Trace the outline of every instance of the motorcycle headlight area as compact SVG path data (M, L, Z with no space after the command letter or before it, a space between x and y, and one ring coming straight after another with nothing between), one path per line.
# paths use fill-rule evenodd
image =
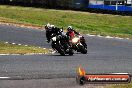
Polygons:
M58 38L54 37L53 36L52 41L56 41L57 39Z
M73 44L74 43L77 43L79 40L79 38L76 38L76 37L72 39Z

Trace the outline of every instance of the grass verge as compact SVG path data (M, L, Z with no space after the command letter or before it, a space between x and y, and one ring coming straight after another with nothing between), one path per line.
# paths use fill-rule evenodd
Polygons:
M47 49L45 49L33 46L29 46L19 45L7 44L3 42L0 42L0 54L25 54L36 53L34 54L41 53L45 53L43 54L48 53L49 53L49 50Z
M127 37L132 38L132 17L130 16L108 15L110 14L97 14L85 12L74 11L66 10L68 11L62 10L44 9L35 8L31 7L23 7L15 6L1 5L0 8L0 21L3 22L11 22L27 24L27 23L30 24L38 26L42 26L44 24L50 23L60 27L64 27L65 29L68 25L72 25L74 28L83 33L96 34L98 34L106 36L106 35L122 37Z
M128 84L124 84L112 85L105 87L108 88L132 88L132 83Z

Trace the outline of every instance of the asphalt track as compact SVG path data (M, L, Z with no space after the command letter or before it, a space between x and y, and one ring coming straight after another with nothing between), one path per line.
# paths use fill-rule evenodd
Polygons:
M1 88L30 88L28 87L35 88L46 88L44 87L51 88L70 88L75 88L79 87L76 83L75 81L76 71L79 66L83 67L86 71L88 73L118 73L116 72L124 73L128 73L132 74L132 40L122 39L106 38L102 37L90 36L84 35L86 39L88 47L88 54L85 54L75 53L74 56L61 56L57 53L53 54L41 55L10 55L0 56L0 75L0 79L2 79L1 77L11 77L6 79L9 79L7 80L0 80L0 84ZM17 27L4 25L0 25L0 41L2 41L20 44L33 45L43 47L50 48L50 45L44 40L46 40L45 35L45 31ZM90 88L92 86L94 85L90 85Z

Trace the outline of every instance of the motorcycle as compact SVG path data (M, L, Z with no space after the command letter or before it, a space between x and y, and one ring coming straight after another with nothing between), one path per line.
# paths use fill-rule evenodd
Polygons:
M52 34L52 39L51 37L52 45L51 43L52 48L62 55L63 56L67 55L65 54L73 55L74 54L73 50L65 41L61 40L62 38L62 36L60 35L56 35Z
M73 34L75 35L71 37L71 41L72 47L75 51L80 52L84 54L87 54L87 45L82 43L85 42L84 37L80 35L77 35Z

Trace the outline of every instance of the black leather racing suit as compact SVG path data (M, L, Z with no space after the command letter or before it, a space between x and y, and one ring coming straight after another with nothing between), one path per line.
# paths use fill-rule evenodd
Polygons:
M51 28L47 30L46 29L46 34L47 42L49 43L51 38L53 37L51 36L54 32L55 35L60 35L61 44L63 44L65 49L68 49L70 45L68 38L64 33L63 35L63 32L59 29L61 28L59 28L55 27Z

